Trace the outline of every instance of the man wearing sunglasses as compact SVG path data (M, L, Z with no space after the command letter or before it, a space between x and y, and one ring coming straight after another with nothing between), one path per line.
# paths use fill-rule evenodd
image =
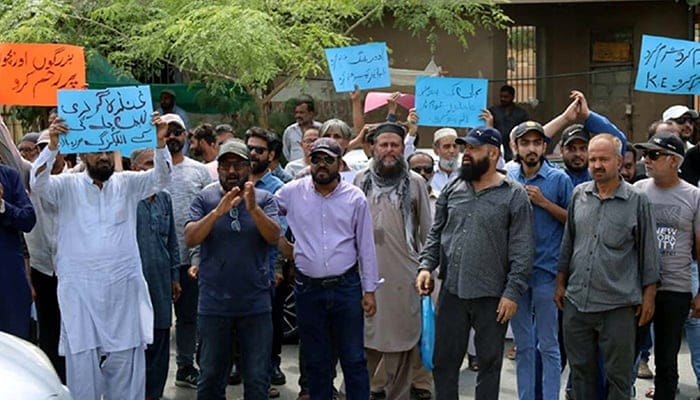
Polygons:
M225 397L226 381L230 368L234 336L240 345L241 365L245 398L267 399L270 380L269 372L272 337L269 255L269 245L277 244L280 234L277 204L269 192L255 188L249 180L251 170L249 149L241 140L230 140L221 145L218 158L219 182L206 187L193 200L184 233L186 245L192 247L200 245L201 253L199 276L198 332L200 336L199 361L201 372L197 387L197 397L201 399L217 399Z
M696 253L700 255L700 189L680 179L678 169L685 154L683 141L673 133L657 133L647 142L634 146L643 152L646 171L649 178L638 182L634 185L647 195L654 206L654 215L656 222L656 234L661 260L660 266L661 284L658 288L655 300L654 328L654 359L656 367L656 374L654 380L654 398L665 399L674 398L678 383L677 358L681 343L683 328L690 310L695 318L700 317L700 296L693 297L691 274L692 252L694 245ZM642 329L650 330L650 325L646 324Z
M695 130L695 124L698 119L698 112L683 105L674 105L665 110L662 115L662 120L672 125L673 128L678 131L678 134L684 143L684 150L692 147L694 143L692 143L694 130Z
M188 388L196 388L197 384L198 371L194 365L194 356L196 348L198 285L191 277L190 270L194 271L199 264L198 247L191 248L187 246L184 240L184 226L187 221L191 203L197 194L213 180L206 166L184 155L183 150L187 134L185 123L178 114L165 114L161 118L167 124L166 144L173 161L173 168L172 179L166 189L171 196L181 264L179 277L182 290L180 298L174 302L176 319L175 323L176 355L177 370L176 374L175 385Z
M333 350L337 353L343 371L347 400L367 400L370 396L367 362L364 350L364 314L370 318L376 311L374 293L379 285L372 222L367 200L361 190L340 178L342 150L336 141L330 138L320 138L314 144L310 152L311 176L292 181L277 192L276 197L282 214L286 216L296 239L292 250L296 267L295 288L298 327L301 342L305 347L303 358L308 378L310 400L327 400L333 398L332 371Z

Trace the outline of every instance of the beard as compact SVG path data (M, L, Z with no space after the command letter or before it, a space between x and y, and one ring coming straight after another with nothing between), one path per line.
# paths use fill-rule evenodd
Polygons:
M314 173L312 171L312 179L314 183L321 185L325 185L330 183L336 180L339 180L340 176L340 173L336 171L335 173L328 173L328 175L324 177L322 177L318 176L318 172Z
M258 174L262 173L268 169L269 165L270 164L268 160L264 159L265 160L251 160L251 172L254 174Z
M587 163L584 163L583 166L574 166L571 164L565 161L564 163L567 169L575 173L579 173L583 172L588 169L588 167Z
M190 151L194 157L201 157L203 156L203 152L200 147L192 148L191 146ZM170 147L169 148L170 150Z
M386 157L375 163L375 170L378 175L384 177L391 178L395 177L399 175L406 170L407 166L404 158Z
M524 157L518 157L522 163L526 165L528 167L533 168L537 166L542 162L544 161L544 157L542 156L538 157L535 153L531 153L529 154L528 154ZM531 154L536 156L535 158L530 158Z
M238 179L228 179L224 176L220 176L219 179L220 184L226 193L231 190L235 187L239 187L240 191L241 196L243 194L245 184L248 180L248 176L238 177Z
M114 172L114 164L110 163L103 162L99 162L96 164L86 164L87 168L88 174L91 178L97 181L104 182L110 178Z
M184 143L179 141L175 139L169 139L171 140L167 140L166 144L170 153L172 154L179 153L182 149L184 147Z
M458 157L455 157L451 158L439 158L439 166L442 170L447 171L452 171L458 168L458 161L459 163Z
M459 178L465 181L475 181L480 179L488 170L490 165L489 161L490 160L486 157L476 161L470 159L471 163L467 165L463 164L459 171Z

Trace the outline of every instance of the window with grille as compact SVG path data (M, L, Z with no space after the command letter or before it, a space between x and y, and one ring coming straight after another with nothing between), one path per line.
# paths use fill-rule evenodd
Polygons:
M515 88L515 103L528 103L538 98L537 93L537 38L535 26L512 26L507 29L507 83Z

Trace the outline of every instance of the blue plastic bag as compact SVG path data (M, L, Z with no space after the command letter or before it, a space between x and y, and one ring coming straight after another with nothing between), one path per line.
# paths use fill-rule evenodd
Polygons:
M435 337L435 316L431 296L425 295L421 297L422 319L422 329L420 341L420 347L421 357L423 365L428 371L432 371L433 367L433 357Z

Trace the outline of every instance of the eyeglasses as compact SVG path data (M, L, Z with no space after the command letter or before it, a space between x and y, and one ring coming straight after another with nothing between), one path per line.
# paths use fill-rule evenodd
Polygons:
M303 139L302 142L304 144L312 144L318 139Z
M167 136L171 136L172 135L176 137L178 137L185 133L185 130L183 129L168 129L167 134Z
M21 153L29 153L35 151L37 148L37 146L32 146L34 147L19 147L18 150Z
M642 153L644 158L647 158L653 161L657 161L660 157L665 156L672 156L672 154L667 153L656 150L653 150L649 151L645 151Z
M673 119L673 121L679 124L684 124L688 122L692 122L691 123L695 121L696 120L691 117L681 117Z
M236 208L232 208L229 212L229 216L233 219L230 225L231 229L235 232L240 232L241 230L241 226L240 222L238 218L238 209Z
M268 148L260 146L247 145L249 146L247 146L249 150L249 151L254 152L260 155L264 154L267 150L268 152Z
M242 170L250 166L249 162L240 160L241 161L219 161L218 164L218 169L225 171L229 171L232 167L237 171Z
M311 163L316 165L321 163L322 162L326 164L326 165L330 165L334 163L336 160L336 158L330 155L324 154L313 154L310 159Z
M416 166L411 168L411 170L415 172L420 174L422 173L426 173L428 174L433 172L433 166Z

